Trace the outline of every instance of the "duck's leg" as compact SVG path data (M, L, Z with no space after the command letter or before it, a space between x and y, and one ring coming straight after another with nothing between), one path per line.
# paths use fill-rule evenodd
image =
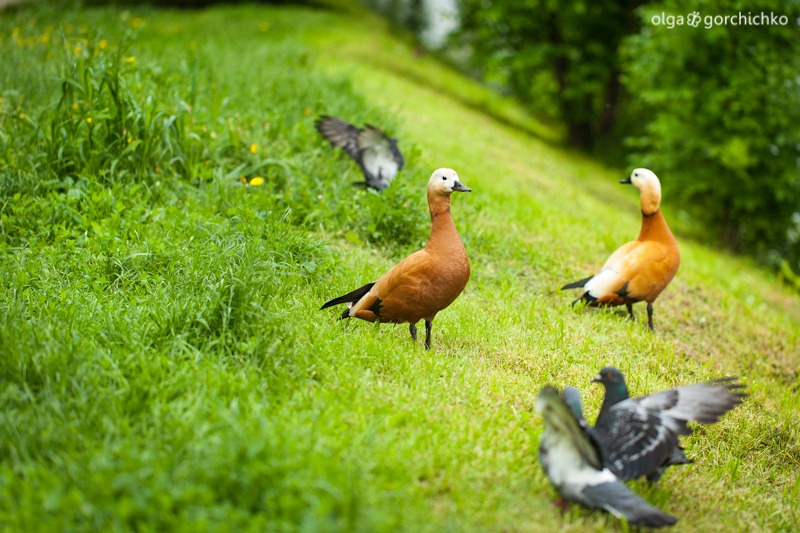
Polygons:
M630 317L631 320L635 320L632 305L631 303L627 303L626 306L626 308Z
M417 329L416 324L410 322L409 326L409 330L413 340L415 343L417 340Z
M648 321L648 325L652 332L654 330L652 318L653 316L653 308L652 303L648 302L647 307Z
M426 334L425 347L428 351L429 350L431 346L432 321L425 318Z

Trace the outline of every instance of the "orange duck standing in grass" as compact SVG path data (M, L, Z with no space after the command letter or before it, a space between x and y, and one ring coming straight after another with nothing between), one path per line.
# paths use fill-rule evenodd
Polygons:
M634 319L632 303L647 301L648 326L653 331L653 303L674 277L680 265L680 254L677 243L660 210L661 186L658 177L648 169L636 168L628 178L619 183L632 184L640 191L641 199L642 223L639 238L622 246L612 254L598 273L582 280L564 285L561 289L583 288L584 292L572 305L582 300L591 306L616 306L625 304L631 319Z
M467 254L451 215L451 193L456 192L471 192L470 188L463 186L454 170L442 167L432 174L427 187L427 199L432 221L430 236L425 247L404 259L376 281L325 303L321 309L345 302L349 306L341 315L341 319L354 317L371 322L410 323L409 329L413 340L417 340L416 323L424 318L426 329L425 347L430 350L432 323L437 313L453 302L461 293L467 284L470 274L470 266Z

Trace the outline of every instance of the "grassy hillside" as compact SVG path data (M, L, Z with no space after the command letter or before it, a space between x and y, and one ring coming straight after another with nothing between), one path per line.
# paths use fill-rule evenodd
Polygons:
M392 35L381 20L353 8L341 11L245 6L193 11L63 11L25 6L0 12L0 491L0 526L7 530L516 531L622 529L617 520L573 506L563 515L551 504L556 497L535 458L542 421L531 408L543 385L578 385L592 414L600 407L601 389L588 381L603 365L614 364L625 372L635 395L735 373L752 393L743 406L685 441L694 466L674 468L655 489L634 486L657 506L679 517L679 531L791 531L800 523L800 299L748 262L691 243L670 198L669 176L662 176L666 215L678 235L684 260L676 279L655 304L655 336L643 326L644 309L635 306L639 321L632 324L621 310L572 309L558 286L593 272L618 245L636 236L640 220L636 190L617 184L631 169L606 168L558 146L558 134ZM473 274L464 294L435 320L431 352L411 343L407 327L338 320L334 310L318 311L321 303L373 279L428 238L424 187L432 170L452 166L474 193L453 198L453 215L471 258ZM391 188L381 194L349 186L360 177L354 164L318 138L312 122L321 112L380 125L399 137L408 165Z

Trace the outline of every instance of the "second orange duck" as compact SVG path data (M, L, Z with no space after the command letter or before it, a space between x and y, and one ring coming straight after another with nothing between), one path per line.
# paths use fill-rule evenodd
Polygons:
M649 169L639 168L633 171L630 177L619 183L632 184L640 191L641 199L642 224L638 238L622 246L612 254L597 274L563 286L562 289L583 288L584 292L573 304L583 300L591 306L611 306L626 305L629 315L633 318L632 303L647 301L648 326L653 331L653 303L674 277L680 265L680 254L677 243L660 210L661 186L658 177Z
M426 329L425 347L430 350L432 323L437 313L452 303L461 293L467 284L470 274L470 266L467 254L450 213L451 201L450 197L453 192L471 192L470 188L463 185L453 169L442 168L435 171L430 178L427 187L427 198L432 221L430 236L425 247L404 259L376 281L325 303L321 309L346 302L348 308L341 315L342 319L353 317L371 322L410 323L409 329L413 340L417 340L416 323L424 318Z

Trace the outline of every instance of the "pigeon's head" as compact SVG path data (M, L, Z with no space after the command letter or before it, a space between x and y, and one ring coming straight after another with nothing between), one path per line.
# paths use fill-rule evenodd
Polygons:
M575 387L565 387L562 393L562 397L564 401L574 413L577 418L581 419L583 418L581 401L580 393Z
M432 194L444 196L449 196L453 192L471 192L471 189L463 185L459 180L458 176L454 170L447 168L440 168L433 172L428 184L428 195Z
M623 184L632 184L640 191L641 197L642 213L649 214L655 213L659 208L661 199L661 187L659 179L651 170L644 168L635 168L628 178L620 181Z
M595 376L591 381L602 383L606 389L614 390L615 389L625 389L625 382L623 374L616 368L612 367L604 367L597 376Z

